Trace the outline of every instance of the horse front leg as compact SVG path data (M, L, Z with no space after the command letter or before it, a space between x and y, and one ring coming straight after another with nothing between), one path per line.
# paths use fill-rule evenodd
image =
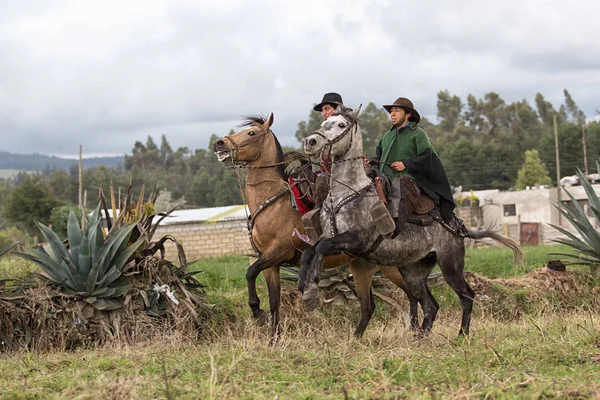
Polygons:
M302 294L302 298L305 310L310 311L314 310L318 304L318 289L316 283L312 283L318 276L318 269L316 273L312 271L312 262L315 252L315 248L319 241L314 246L304 251L301 258L300 265L300 271L299 275L298 288Z
M303 300L307 309L312 310L316 305L316 299L318 291L317 285L319 274L322 269L324 258L329 255L338 254L343 251L348 251L352 252L360 249L360 243L357 235L349 231L341 234L332 238L320 240L311 248L304 251L301 260L301 268L299 284L299 289L303 294Z
M254 319L261 325L265 323L266 319L264 312L260 307L260 300L257 293L256 286L256 280L260 272L278 264L276 260L264 254L256 260L247 270L246 276L248 291L248 303L252 311ZM269 295L271 295L271 291L269 288ZM269 280L267 280L267 285L269 284Z

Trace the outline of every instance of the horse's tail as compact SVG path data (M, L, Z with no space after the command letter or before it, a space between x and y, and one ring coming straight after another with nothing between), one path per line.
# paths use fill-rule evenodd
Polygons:
M469 230L466 236L472 239L477 239L490 238L501 243L509 248L513 251L514 261L514 265L520 265L524 263L524 255L522 250L520 246L516 241L509 237L501 234L497 232L491 230L473 231Z

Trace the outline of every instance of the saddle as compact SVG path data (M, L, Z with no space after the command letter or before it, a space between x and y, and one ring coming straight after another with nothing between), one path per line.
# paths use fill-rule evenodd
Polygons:
M463 220L459 218L454 214L450 221L444 221L440 208L431 197L419 189L415 182L411 178L404 176L399 177L390 182L389 178L378 175L384 183L383 188L386 198L388 211L393 218L397 225L395 230L391 237L395 237L399 232L399 220L403 218L405 222L425 226L432 224L434 220L436 221L446 229L458 237L467 237L468 231Z
M435 201L425 193L419 189L415 182L409 177L405 176L401 176L393 180L382 174L377 169L371 169L366 174L374 180L377 176L381 182L386 205L389 212L394 219L401 218L405 221L411 223L425 226L429 225L433 222L434 218L431 214L436 208Z

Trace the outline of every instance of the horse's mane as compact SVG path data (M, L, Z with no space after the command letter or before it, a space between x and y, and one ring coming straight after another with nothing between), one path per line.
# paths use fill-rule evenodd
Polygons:
M358 116L354 117L352 114L353 109L346 107L342 105L338 107L332 115L341 115L349 120L353 123L355 123L359 122L359 118Z
M276 170L283 180L287 180L287 177L285 173L284 154L281 146L275 134L271 131L273 135L274 140L276 149L276 162L280 162L283 164L276 166ZM266 117L261 115L253 115L249 116L243 116L244 121L238 126L243 127L250 127L254 126L259 127L262 129L264 124L266 121Z

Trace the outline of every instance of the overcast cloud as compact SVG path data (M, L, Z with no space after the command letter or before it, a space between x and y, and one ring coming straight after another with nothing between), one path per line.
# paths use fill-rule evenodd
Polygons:
M567 89L589 118L593 118L600 107L600 30L596 1L521 0L487 1L463 0L396 1L388 0L264 0L174 1L150 0L106 1L7 0L0 2L0 149L11 152L74 155L82 143L85 155L130 153L135 141L144 141L151 134L157 142L164 133L173 147L207 148L211 134L223 135L240 123L240 115L275 113L274 131L284 145L297 145L294 135L298 121L306 119L312 106L328 91L339 91L349 107L374 102L379 105L390 102L400 95L411 98L420 113L435 121L437 92L446 89L465 100L469 92L480 98L493 90L508 102L526 99L532 104L537 91L556 106L563 102L563 89Z

